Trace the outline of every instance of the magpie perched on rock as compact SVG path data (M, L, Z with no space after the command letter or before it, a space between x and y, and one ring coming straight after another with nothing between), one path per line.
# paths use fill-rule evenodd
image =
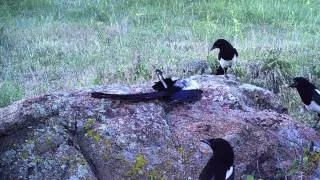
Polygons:
M163 78L162 71L157 69L156 73L159 79L159 81L155 83L152 87L156 92L145 93L133 94L110 94L99 92L92 92L90 97L97 98L105 98L118 100L137 101L145 101L158 99L165 100L173 101L190 102L195 101L201 99L202 90L199 89L199 86L196 81L192 80L185 79L173 80L170 78Z
M226 40L224 39L219 39L215 41L211 49L209 50L211 51L217 48L219 49L218 59L220 64L220 65L216 71L216 73L214 74L219 75L224 74L226 78L228 78L227 73L227 69L228 67L232 69L233 72L232 66L234 66L237 56L238 58L238 54L237 50Z
M314 84L310 83L306 78L300 77L296 77L292 80L295 82L288 87L295 88L296 88L300 96L302 101L307 109L311 111L313 111L317 113L319 118L318 119L315 124L314 127L316 127L320 120L320 91L316 88Z
M232 146L225 140L220 138L216 138L214 139L200 140L203 142L209 145L213 151L213 155L207 163L200 174L199 179L202 180L234 180L234 154Z

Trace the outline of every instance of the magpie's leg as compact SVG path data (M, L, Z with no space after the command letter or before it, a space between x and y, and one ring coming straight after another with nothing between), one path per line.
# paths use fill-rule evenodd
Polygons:
M230 66L230 68L235 76L236 78L237 81L238 79L237 75L234 69Z
M227 74L227 68L223 68L224 72L224 74L225 78L229 79L228 75Z

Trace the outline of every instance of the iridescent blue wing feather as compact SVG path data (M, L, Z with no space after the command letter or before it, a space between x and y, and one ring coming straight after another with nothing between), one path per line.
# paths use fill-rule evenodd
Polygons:
M178 91L174 93L170 96L170 100L179 101L187 102L200 100L201 99L202 91L197 89L198 90L184 90Z

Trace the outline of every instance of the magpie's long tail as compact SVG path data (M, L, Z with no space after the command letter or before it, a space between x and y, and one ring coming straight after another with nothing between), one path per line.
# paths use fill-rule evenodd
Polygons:
M167 97L170 95L168 92L152 92L148 93L132 94L110 94L99 92L93 92L92 94L91 92L91 97L96 98L102 99L103 98L108 99L119 100L136 101L146 101L151 100L158 99L162 98Z

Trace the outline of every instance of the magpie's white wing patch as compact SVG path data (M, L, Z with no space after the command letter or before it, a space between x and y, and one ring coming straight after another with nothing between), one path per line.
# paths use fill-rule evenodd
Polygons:
M320 91L318 89L314 89L318 95L320 95Z
M320 105L315 102L316 101L310 101L312 102L308 105L306 105L306 108L309 110L314 111L318 113L320 113Z
M226 175L225 179L228 179L233 173L233 167L232 165L226 173Z
M196 81L192 80L182 79L183 80L179 80L175 82L175 86L181 87L183 91L184 90L193 90L200 89L200 87L198 83Z
M219 62L222 68L225 68L230 67L234 65L236 61L236 56L234 56L232 60L224 60L222 57Z
M320 91L318 89L314 89L314 91L312 95L312 100L316 102L314 103L318 103L316 104L320 105Z

